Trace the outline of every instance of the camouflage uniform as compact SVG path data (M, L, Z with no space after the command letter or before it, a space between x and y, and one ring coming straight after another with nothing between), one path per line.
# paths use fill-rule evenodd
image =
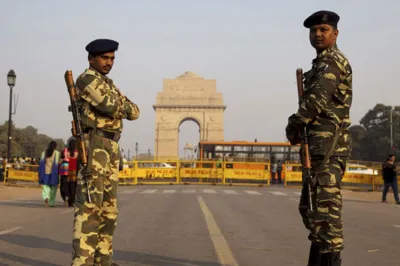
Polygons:
M307 187L303 186L302 194L300 199L299 210L306 228L310 231L309 239L318 246L320 253L329 253L340 252L343 248L342 203L341 181L345 171L348 158L351 152L351 141L348 129L351 123L349 113L352 101L352 70L348 61L336 45L319 53L312 63L312 69L304 74L304 101L296 113L289 117L289 127L301 130L305 125L307 129L311 161L311 173L313 178L312 183L314 212L310 214L307 211ZM321 165L333 143L334 135L338 131L339 137L333 153L325 164Z
M83 168L79 170L76 199L74 205L75 209L74 220L73 248L74 252L72 265L103 265L108 266L113 263L112 258L113 253L112 240L118 214L117 201L117 193L120 153L119 145L117 141L95 134L94 143L90 143L90 134L85 134L85 145L93 150L93 157L91 170L93 174L89 179L89 187L92 203L88 202L86 183L83 177ZM93 69L89 68L77 78L76 85L80 99L79 104L84 132L97 126L97 131L112 132L119 135L122 130L122 119L134 120L139 117L139 108L119 92L112 80Z

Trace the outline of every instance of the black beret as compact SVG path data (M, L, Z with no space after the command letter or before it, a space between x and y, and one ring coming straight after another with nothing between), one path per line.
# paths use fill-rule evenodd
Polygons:
M304 27L309 28L315 25L322 24L328 24L337 27L337 23L338 23L340 18L339 15L334 12L330 11L323 10L316 12L309 16L303 23Z
M111 52L118 50L119 43L113 40L107 39L96 39L88 44L86 47L86 51L90 53L91 54L100 54L104 53Z

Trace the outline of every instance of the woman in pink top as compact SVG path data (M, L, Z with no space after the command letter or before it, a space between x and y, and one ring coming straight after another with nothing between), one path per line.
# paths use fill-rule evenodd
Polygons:
M77 165L78 151L76 145L76 139L72 137L69 140L67 146L63 151L63 155L64 159L68 164L67 169L64 170L64 174L66 178L66 182L64 183L64 187L63 191L65 195L65 205L72 207L75 199L77 183Z

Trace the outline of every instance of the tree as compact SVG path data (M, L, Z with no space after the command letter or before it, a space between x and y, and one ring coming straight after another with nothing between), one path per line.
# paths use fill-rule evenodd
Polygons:
M353 141L351 159L357 160L376 161L381 161L388 156L389 152L395 152L390 145L390 117L391 107L381 104L377 104L374 108L369 110L360 121L360 125L355 125L350 127L349 130ZM400 107L395 107L392 114L393 130L393 144L400 143Z
M361 157L362 159L363 151L363 147L362 143L365 139L366 130L360 125L355 125L349 128L349 129L352 140L352 151L351 155L352 159L360 160Z
M28 126L24 128L16 128L13 122L12 127L12 142L11 157L39 157L42 151L44 151L52 140L56 141L58 150L64 148L65 144L64 140L58 138L54 139L44 134L39 134L37 129L32 126ZM8 144L7 142L8 138L8 120L2 125L0 125L0 156L6 157Z

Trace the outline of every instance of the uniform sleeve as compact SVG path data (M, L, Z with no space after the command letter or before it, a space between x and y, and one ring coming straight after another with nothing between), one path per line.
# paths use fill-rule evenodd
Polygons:
M289 117L289 124L299 130L305 126L318 116L324 110L325 110L328 103L331 99L333 94L339 85L340 83L340 69L333 60L322 60L317 67L317 77L313 81L309 87L305 95L304 100L301 104L297 112Z
M119 97L115 97L109 89L105 85L106 83L101 80L93 75L87 74L77 79L76 85L79 91L80 97L88 102L95 108L104 115L113 118L122 119L124 112L121 100Z
M125 113L125 118L128 120L135 120L139 118L140 112L139 108L136 104L132 103L126 96L124 97L123 98L123 106Z

